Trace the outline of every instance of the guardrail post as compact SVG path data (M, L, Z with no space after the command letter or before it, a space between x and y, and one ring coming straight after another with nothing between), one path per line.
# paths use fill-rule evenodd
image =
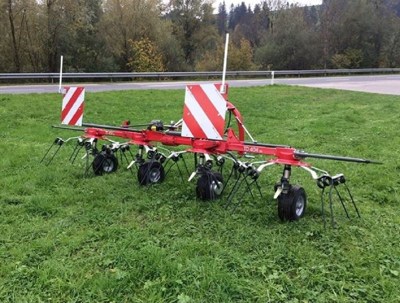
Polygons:
M271 73L271 85L274 85L274 77L275 73L273 70Z

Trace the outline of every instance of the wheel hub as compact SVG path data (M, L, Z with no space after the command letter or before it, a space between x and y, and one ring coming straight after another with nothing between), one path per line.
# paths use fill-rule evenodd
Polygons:
M114 167L114 166L113 162L109 159L105 159L103 165L103 171L107 173L109 173L113 171Z
M221 195L221 194L223 190L223 183L219 181L215 181L213 180L210 185L210 191L213 192L214 192L214 194L218 196Z
M149 177L149 181L152 183L156 183L160 180L161 174L159 170L160 169L154 168L152 168L148 175Z
M305 205L304 201L305 202L303 197L301 196L297 199L296 204L296 209L295 211L297 216L301 216L304 210L304 205Z

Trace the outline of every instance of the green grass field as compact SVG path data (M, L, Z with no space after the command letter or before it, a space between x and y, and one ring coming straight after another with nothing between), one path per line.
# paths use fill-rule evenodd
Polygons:
M400 226L399 191L400 184L399 127L400 97L394 96L282 86L251 88L231 88L230 99L242 113L247 127L259 142L290 145L310 152L369 158L382 161L384 165L368 165L319 160L309 160L312 164L333 174L341 172L346 175L362 217L348 220L339 204L334 205L337 228L328 224L325 230L321 213L320 190L304 171L294 168L292 182L304 185L308 196L308 207L305 217L296 222L282 223L278 219L276 202L273 198L273 184L280 179L282 168L278 167L265 171L260 178L264 199L247 197L236 211L223 208L224 200L205 202L196 199L194 183L183 182L177 173L169 175L164 183L150 187L141 187L129 171L121 169L116 173L100 177L83 178L83 163L69 164L68 158L72 145L61 152L49 167L39 163L44 153L56 137L76 136L76 132L54 129L49 126L59 123L61 97L55 94L35 95L0 95L1 180L0 185L0 302L325 302L399 302L400 248L399 244ZM133 124L147 122L153 119L178 120L182 114L184 91L129 91L123 92L87 93L85 122L118 125L128 117Z

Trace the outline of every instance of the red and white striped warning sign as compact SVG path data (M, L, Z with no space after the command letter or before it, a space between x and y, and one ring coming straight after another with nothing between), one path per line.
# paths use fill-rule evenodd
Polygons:
M201 85L190 85L186 87L185 101L184 106L182 130L182 136L203 139L208 139L221 140L224 132L225 120L225 116L227 109L227 103L223 95L219 92L220 85L216 84L203 84Z
M65 93L63 97L62 107L61 122L63 124L71 125L80 126L82 125L84 105L84 101L85 91L84 87L65 87Z

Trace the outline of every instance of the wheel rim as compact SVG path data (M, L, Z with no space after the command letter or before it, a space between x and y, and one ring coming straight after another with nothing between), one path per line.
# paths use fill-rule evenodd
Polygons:
M213 180L210 185L210 192L214 193L217 196L221 195L223 189L223 185L222 182L218 181L217 182Z
M107 173L108 173L112 172L114 168L114 164L112 160L110 159L105 159L103 163L103 171Z
M154 167L153 167L148 174L149 181L152 183L156 183L160 180L161 176L161 173L159 169Z
M300 196L296 201L296 215L299 217L303 214L305 203L304 197L302 196Z

